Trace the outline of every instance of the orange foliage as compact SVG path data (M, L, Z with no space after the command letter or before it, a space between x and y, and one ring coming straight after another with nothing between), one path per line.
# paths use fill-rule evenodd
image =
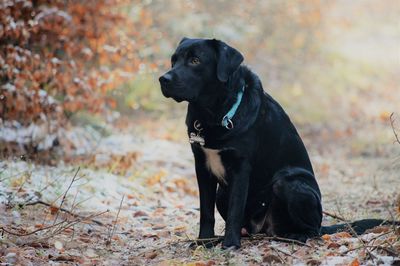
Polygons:
M118 9L141 3L137 1L107 0L86 1L40 0L6 0L0 2L0 111L2 122L16 120L24 125L48 119L61 121L64 113L75 112L84 109L93 112L103 111L105 107L115 107L115 102L107 98L107 93L118 86L138 70L140 65L145 60L139 54L145 43L142 39L150 34L144 30L152 25L152 19L143 7L140 15L145 21L133 22Z

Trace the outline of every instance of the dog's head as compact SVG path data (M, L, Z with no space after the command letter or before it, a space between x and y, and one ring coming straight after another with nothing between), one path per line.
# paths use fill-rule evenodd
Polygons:
M237 69L243 60L243 56L235 49L221 41L213 39L195 39L183 38L171 58L171 69L159 78L162 92L165 97L170 97L179 102L183 101L196 102L201 95L206 95L212 93L215 88L228 80L230 75Z

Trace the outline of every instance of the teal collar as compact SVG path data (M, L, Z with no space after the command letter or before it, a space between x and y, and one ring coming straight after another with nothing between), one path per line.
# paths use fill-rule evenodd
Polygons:
M245 85L243 85L243 86L239 91L238 93L236 102L234 104L228 112L223 118L221 122L221 125L225 127L225 128L229 130L233 129L234 125L233 124L232 119L236 112L241 102L243 95L245 87Z

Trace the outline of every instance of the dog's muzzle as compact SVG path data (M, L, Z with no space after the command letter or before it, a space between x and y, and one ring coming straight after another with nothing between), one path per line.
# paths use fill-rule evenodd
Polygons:
M176 90L173 85L173 76L168 71L167 73L160 77L159 80L161 88L161 90L164 96L168 98L173 98L175 101L180 102L184 100L185 99L181 96L177 95Z
M172 75L168 73L165 74L159 78L159 80L161 87L166 87L172 80Z
M172 75L168 73L167 73L163 75L159 78L159 80L162 92L165 97L170 97L170 94L168 92L168 87L169 87L172 80Z

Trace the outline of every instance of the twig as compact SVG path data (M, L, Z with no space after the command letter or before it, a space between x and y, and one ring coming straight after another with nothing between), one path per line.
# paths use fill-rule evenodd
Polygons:
M270 248L275 251L275 252L280 260L281 263L284 263L285 262L284 258L282 258L279 252L281 251L279 249L279 251L275 248L271 246Z
M2 226L0 229L5 232L12 235L21 237L24 236L28 236L44 230L47 230L54 227L59 225L63 223L65 223L66 220L64 220L56 224L51 225L46 227L40 228L31 232L25 233L22 234L10 231L6 229Z
M60 208L56 207L53 205L49 203L39 200L37 201L23 204L22 203L20 207L23 206L27 206L39 204L44 205L51 208L51 207L58 208L58 210L69 214L70 215L74 217L82 218L85 216L82 216L66 209L64 208ZM97 220L93 220L91 221L101 226L103 226L105 225L101 222Z
M116 218L114 222L113 228L110 233L109 238L106 242L106 245L110 245L111 244L111 240L113 235L115 232L117 222L119 215L122 205L125 195L125 193L122 197L121 201L120 202L119 208L117 213Z
M283 242L288 243L295 244L308 247L308 248L312 248L311 246L303 242L293 239L286 238L274 236L272 237L266 236L262 234L258 234L248 237L244 237L241 239L246 239L253 240L257 239L266 240L270 240Z
M393 233L397 230L395 228L391 230L380 234L370 239L370 242L375 240L381 237L382 236L392 233Z
M331 217L344 222L349 222L344 218L335 214L329 213L331 212L323 211L323 215L324 214Z
M47 184L39 190L37 191L35 191L35 193L42 194L42 192L46 190L46 189L54 184L58 181L60 177L58 175L55 179ZM34 198L38 196L34 195L32 196L25 201L25 203L28 203ZM21 207L21 206L25 204L20 204L19 206Z
M277 248L272 246L270 246L270 248L277 252L279 252L287 256L293 257L294 258L298 259L300 258L295 255L291 254L290 253Z
M394 143L398 142L396 143L400 144L400 141L394 126L395 119L393 117L394 115L393 111L390 116L390 121L392 130L396 139L394 142Z
M367 247L367 246L357 233L354 229L349 222L346 222L346 224L348 228L355 237L357 238L364 248L365 251L367 252L371 259L373 263L374 265L375 263L375 259L374 261L375 256L370 252L373 250L369 251Z
M366 249L366 244L364 242L357 233L354 229L349 222L350 221L344 220L344 222L353 235L355 236L362 245L363 246L365 251L367 252L371 259L373 263L375 263L374 256L368 249L367 247ZM341 213L338 203L336 206L339 213Z
M108 210L105 211L97 213L87 216L82 217L78 219L71 221L70 221L64 226L60 226L60 228L59 229L54 231L49 237L53 236L64 230L69 228L75 225L76 224L86 220L88 220L92 221L93 218L101 215L110 211Z
M344 255L345 255L350 252L353 251L360 249L367 248L372 248L371 252L372 251L375 249L380 249L386 252L390 255L394 257L398 257L400 254L395 250L391 248L386 247L378 245L362 245L351 249L349 249L339 254Z
M72 179L69 186L65 192L62 199L59 207L56 213L56 216L54 220L54 224L55 224L58 218L59 214L59 210L61 209L64 202L66 198L66 196L72 185L74 183L78 173L80 169L80 166L79 166Z
M271 237L261 234L256 234L248 237L243 237L240 239L245 240L268 240L277 241L305 246L305 247L312 248L311 246L307 244L297 240L286 238L274 236L275 237ZM224 236L218 236L213 238L197 239L192 240L194 239L183 240L179 242L186 242L190 243L195 242L207 242L205 241L214 242L222 241Z
M45 227L40 228L36 230L26 233L18 233L10 231L2 226L0 228L2 231L7 233L11 235L18 236L20 237L32 235L41 231L47 230L53 228L62 224L66 223L66 226L61 229L63 230L57 230L57 232L64 230L70 227L75 224L85 220L91 219L94 217L99 216L103 214L109 212L107 211L109 210L94 214L84 217L80 217L80 218L73 221L67 222L67 220L64 220L52 225Z

